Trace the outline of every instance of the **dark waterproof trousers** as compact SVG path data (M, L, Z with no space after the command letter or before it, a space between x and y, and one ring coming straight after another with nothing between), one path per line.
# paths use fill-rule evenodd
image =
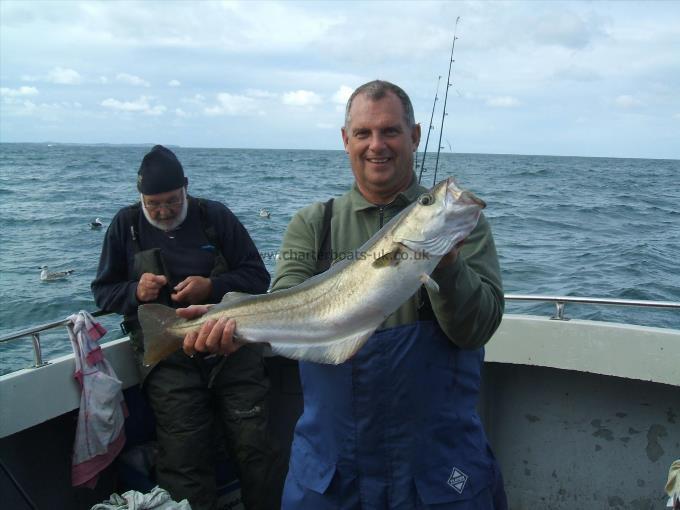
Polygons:
M146 378L144 387L156 417L159 452L157 460L157 483L168 491L177 502L187 497L193 510L213 510L216 504L215 458L216 444L216 432L224 431L227 452L237 466L244 505L247 510L271 510L279 507L281 485L279 452L268 432L266 399L269 385L260 351L254 346L246 346L226 358L213 359L191 358L179 351L157 365Z

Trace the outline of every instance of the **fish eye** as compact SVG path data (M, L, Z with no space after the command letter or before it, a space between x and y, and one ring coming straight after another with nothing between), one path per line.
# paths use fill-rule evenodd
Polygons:
M430 205L434 203L434 198L430 193L426 193L422 195L418 198L419 205L420 204L426 206Z

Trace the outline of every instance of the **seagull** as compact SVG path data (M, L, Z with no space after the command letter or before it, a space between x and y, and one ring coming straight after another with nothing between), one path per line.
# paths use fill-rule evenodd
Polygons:
M66 277L75 271L71 269L64 271L48 273L48 266L44 265L40 267L41 271L40 276L41 281L52 281L61 279Z
M103 224L98 216L94 221L89 224L91 229L93 229L93 230L101 228L103 225Z
M270 213L267 209L263 208L262 208L259 213L259 216L265 218L270 218Z

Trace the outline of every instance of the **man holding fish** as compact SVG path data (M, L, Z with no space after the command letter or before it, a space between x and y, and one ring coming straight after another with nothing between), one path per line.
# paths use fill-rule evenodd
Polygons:
M227 295L221 305L177 310L180 317L197 319L176 326L174 349L181 345L186 353L209 352L229 354L246 342L269 342L273 352L299 360L305 408L296 426L282 509L389 509L444 508L497 510L507 508L501 473L490 449L476 410L484 353L483 347L500 323L504 307L500 270L490 226L482 214L483 202L448 179L429 191L417 184L412 158L420 140L420 127L415 121L411 101L402 89L385 81L373 81L359 87L348 100L342 136L355 179L352 189L329 204L314 203L298 212L289 225L282 244L282 253L312 255L281 257L270 295L254 298ZM337 260L326 273L324 260L328 252ZM337 261L356 251L367 256Z

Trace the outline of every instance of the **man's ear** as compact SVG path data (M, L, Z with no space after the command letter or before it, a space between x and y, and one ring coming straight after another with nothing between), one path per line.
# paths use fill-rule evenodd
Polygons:
M419 123L416 123L413 128L412 131L411 135L412 139L413 149L414 153L416 151L419 145L421 136L421 127Z
M348 153L347 145L348 145L349 140L348 135L344 126L341 129L341 134L344 146L345 152Z

